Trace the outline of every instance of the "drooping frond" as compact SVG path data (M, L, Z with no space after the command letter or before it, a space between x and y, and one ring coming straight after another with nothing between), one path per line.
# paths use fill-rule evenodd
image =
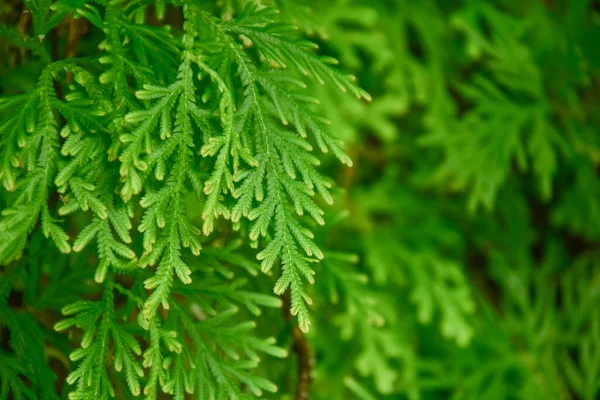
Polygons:
M212 218L222 214L238 224L243 216L253 222L249 238L255 242L261 237L270 236L269 242L258 255L263 271L268 272L279 259L282 272L275 288L276 294L283 294L289 287L292 294L292 313L297 314L302 330L307 330L309 322L308 311L305 304L311 302L303 287L303 279L313 282L313 272L310 263L323 257L321 251L312 240L313 235L297 217L307 213L319 224L324 224L323 211L312 198L317 191L327 203L331 203L330 182L316 170L319 160L310 153L313 147L307 139L308 131L323 153L330 150L344 163L351 165L351 161L327 127L328 121L314 113L313 106L319 102L304 91L306 84L289 71L279 69L294 64L300 72L322 83L329 82L360 97L369 99L369 95L354 85L351 78L328 66L329 59L316 56L307 42L289 37L290 26L274 22L275 10L266 8L260 10L250 3L236 18L223 22L205 13L203 17L219 40L223 42L223 49L238 69L228 67L222 73L234 75L220 78L221 90L224 94L226 112L224 135L211 139L203 148L203 155L217 155L218 175L214 175L205 190L209 197L204 209L205 233L212 232ZM226 83L240 78L245 90L235 111L231 111L232 96ZM265 61L259 63L235 40L239 36L244 37L254 45ZM219 208L218 195L231 191L237 202L230 210ZM238 170L239 156L243 158L252 169ZM233 154L233 161L227 166L227 152ZM218 75L219 67L215 66L212 75ZM254 157L242 157L249 153ZM292 130L287 128L291 121Z

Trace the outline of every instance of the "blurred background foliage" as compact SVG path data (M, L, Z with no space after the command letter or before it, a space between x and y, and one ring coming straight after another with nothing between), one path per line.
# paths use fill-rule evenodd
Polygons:
M599 399L600 389L600 2L591 0L464 1L426 0L275 0L263 2L281 9L281 18L298 26L302 34L319 43L321 52L335 56L344 70L352 71L374 100L367 104L316 82L313 89L321 101L320 106L355 163L353 168L339 167L331 156L323 168L338 182L334 206L327 208L328 224L318 232L317 243L326 250L323 262L316 265L316 284L311 287L313 326L306 336L311 362L310 399L478 399ZM86 263L85 257L44 259L48 246L39 232L30 239L40 256L28 262L28 280L44 274L43 288L19 288L30 314L13 313L0 316L3 323L31 326L22 342L50 341L58 351L47 367L64 379L68 341L50 330L56 319L39 310L57 309L91 290L87 286L69 286L69 282L93 275L93 271L66 267ZM3 94L33 86L27 71L41 67L43 56L18 68L9 56L0 60L0 88ZM274 398L292 398L298 361L293 353L288 359L263 363L260 368L281 390ZM278 310L264 312L258 331L282 331L278 343L289 341L284 315ZM232 247L243 253L225 261L257 275L252 249ZM17 355L1 351L0 372L4 378L18 374ZM0 44L2 54L21 55L7 50L16 42L28 49L27 41L6 31ZM5 24L19 24L11 2L5 0L0 7ZM236 0L203 3L227 16ZM249 278L248 286L267 294L273 284ZM4 278L0 283L0 296L15 303L14 294ZM196 262L220 265L206 251ZM199 281L196 293L212 285Z
M339 171L339 222L323 233L322 240L331 252L319 268L315 290L318 321L309 336L317 357L314 398L406 399L596 399L600 397L600 108L600 3L593 1L384 1L281 2L282 13L351 71L375 100L366 104L317 85L324 109L338 135L347 142L355 168Z

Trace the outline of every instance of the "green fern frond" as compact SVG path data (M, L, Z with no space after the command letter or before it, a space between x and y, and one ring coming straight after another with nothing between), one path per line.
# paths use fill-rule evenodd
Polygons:
M82 330L81 347L70 354L70 360L79 362L77 367L67 378L67 382L77 388L70 394L70 398L81 399L92 397L103 399L113 398L116 394L108 369L108 364L112 358L112 366L116 372L123 374L129 390L135 396L139 395L141 391L140 378L144 376L143 370L137 358L142 353L139 343L130 333L117 323L114 307L113 283L107 280L101 301L79 301L63 307L62 313L67 317L55 325L56 331L63 331L74 326ZM111 357L111 345L114 353Z
M274 9L258 9L250 3L236 18L222 22L207 14L201 15L225 46L224 50L237 65L237 73L245 88L244 96L237 108L232 107L233 98L226 83L232 81L232 77L220 78L217 71L201 67L217 80L223 94L222 107L226 112L223 122L225 135L213 139L203 147L203 155L217 155L216 171L205 190L209 197L205 209L205 235L213 230L212 218L221 214L232 219L237 226L243 216L253 222L249 237L254 241L272 231L272 240L257 256L264 272L268 272L279 258L282 263L282 275L275 288L276 294L283 294L289 287L292 292L292 314L297 315L302 329L307 330L310 323L306 303L311 301L303 288L302 277L313 283L313 273L306 256L321 259L323 254L312 240L312 233L299 222L292 209L300 216L306 212L319 224L323 224L322 211L312 199L315 188L329 204L333 200L329 193L330 183L316 171L317 159L309 153L313 148L305 139L307 130L311 132L322 151L330 149L343 162L351 166L351 160L343 151L340 143L326 129L327 121L315 115L311 110L311 104L319 102L300 91L307 86L292 74L276 71L267 64L265 72L236 41L232 35L242 35L252 42L271 65L284 68L286 62L295 63L304 74L309 73L320 82L325 78L345 91L349 90L359 97L369 99L368 95L352 83L352 79L343 75L312 53L308 44L300 40L288 40L289 26L273 22ZM218 203L218 195L231 192L238 202L230 210ZM296 134L277 126L274 117L286 126L290 120L296 129ZM240 155L254 169L242 171L237 170ZM226 161L228 151L233 155L233 173ZM220 185L217 192L213 186ZM250 158L242 154L253 154ZM235 135L231 131L235 125Z

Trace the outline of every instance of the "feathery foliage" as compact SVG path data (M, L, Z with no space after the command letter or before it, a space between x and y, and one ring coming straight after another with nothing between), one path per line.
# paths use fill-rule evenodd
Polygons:
M287 399L597 399L600 394L600 252L600 200L598 120L600 14L597 1L496 1L230 0L217 2L201 0L8 0L0 8L0 399L251 399L261 397Z
M319 225L324 223L322 207L314 200L316 192L329 204L331 182L318 171L319 158L311 154L313 143L324 152L331 150L344 164L352 163L314 105L319 102L308 93L306 81L312 79L368 99L352 78L332 67L333 59L314 53L315 46L295 34L292 26L280 21L277 10L250 2L225 19L212 7L192 2L154 3L115 1L88 2L25 2L16 28L5 24L1 32L11 43L6 52L21 48L10 68L28 68L39 73L36 84L3 85L0 155L2 159L3 209L0 224L0 263L5 266L2 318L10 334L12 352L3 353L3 397L32 398L51 388L54 376L43 360L44 348L25 349L40 339L24 338L21 344L12 338L26 328L13 321L8 296L29 280L34 238L43 233L45 254L82 254L62 258L64 279L75 283L81 269L93 271L94 281L81 281L86 290L75 300L68 296L56 305L65 317L53 324L57 332L69 331L78 347L69 354L67 390L71 399L106 398L143 395L152 400L161 391L182 399L193 392L198 398L243 398L278 389L272 382L250 371L258 366L260 352L280 358L288 353L271 339L259 339L249 332L256 324L240 314L240 305L252 315L260 315L262 307L282 307L280 300L244 288L248 281L239 275L258 271L247 248L241 253L223 241L233 226L239 239L249 238L265 273L280 265L281 273L274 293L291 292L291 311L304 331L310 323L304 279L313 282L311 262L324 257L303 214L308 213ZM158 26L168 13L180 16L181 24ZM51 272L48 264L32 278L39 279ZM35 323L25 312L23 324ZM36 325L31 334L43 335ZM237 264L244 268L238 273L232 270ZM196 218L193 209L203 210Z

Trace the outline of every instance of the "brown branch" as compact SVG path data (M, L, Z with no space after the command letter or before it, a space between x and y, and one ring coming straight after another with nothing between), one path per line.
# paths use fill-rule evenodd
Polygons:
M28 31L31 24L31 14L30 10L24 7L24 8L19 17L16 28L22 37L26 37ZM26 55L26 48L19 48L16 54L16 58L14 59L14 63L13 67L14 67L24 60Z
M288 322L292 324L291 330L293 341L293 351L297 354L298 360L297 383L295 400L304 400L309 398L310 390L310 384L312 380L311 373L311 354L309 345L304 334L297 324L292 323L292 317L290 311L291 304L290 297L290 292L289 290L284 293L283 298L284 303L283 308L284 317Z
M68 25L68 40L65 49L65 58L74 58L77 52L81 35L87 33L88 28L87 21L83 18L76 19L73 15L70 15L66 22ZM68 72L66 78L67 85L68 84L72 83L73 78L73 74L70 72Z
M19 17L19 19L17 23L17 29L22 36L26 36L31 22L31 12L28 8L24 8Z

